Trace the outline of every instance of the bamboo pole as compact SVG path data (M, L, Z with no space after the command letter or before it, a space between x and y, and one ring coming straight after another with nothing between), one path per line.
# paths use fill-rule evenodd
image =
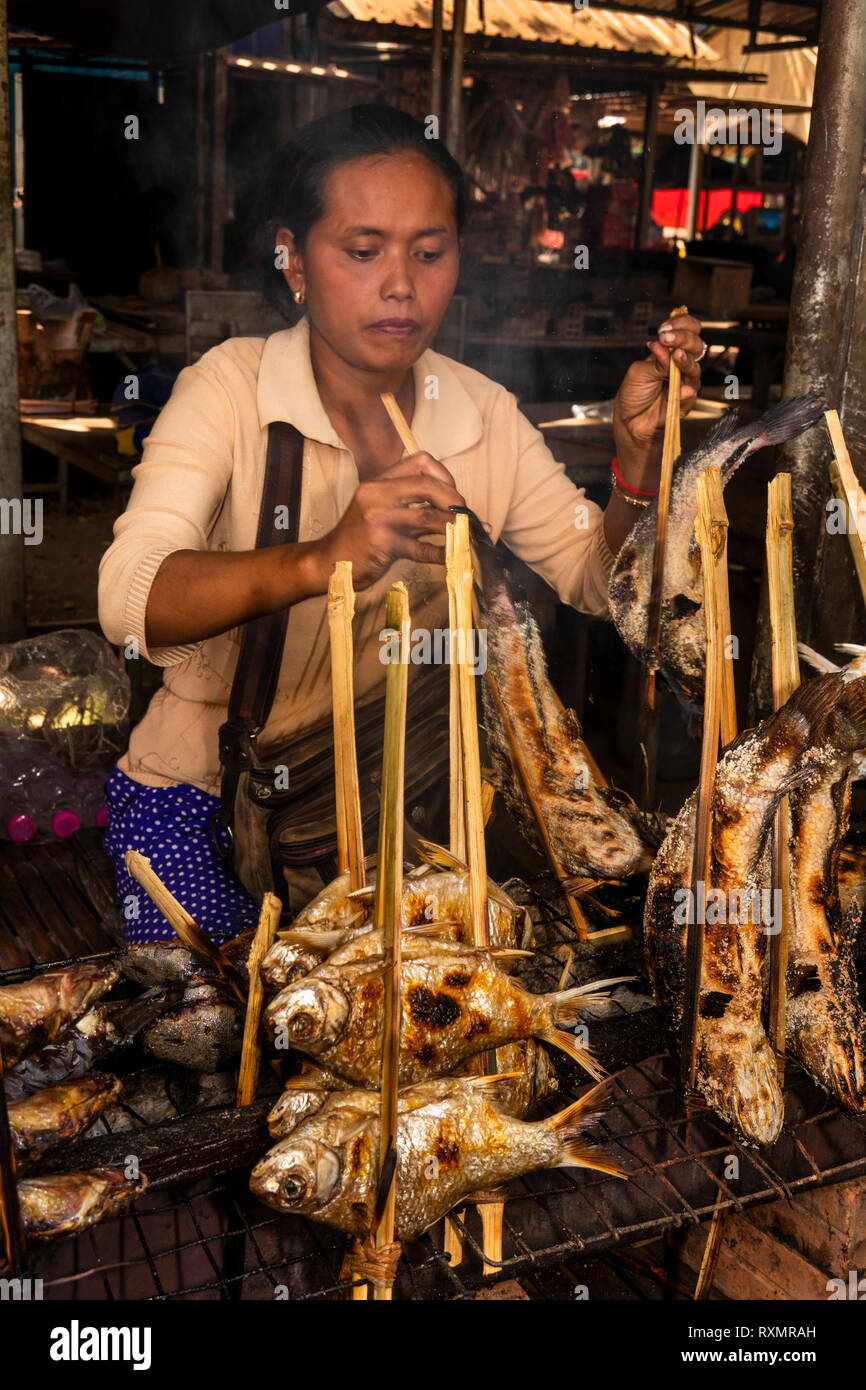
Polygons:
M242 1005L246 1008L247 996L238 972L225 959L216 944L210 940L194 920L167 888L152 868L148 859L138 851L128 850L125 857L126 868L132 877L142 886L165 917L183 944L212 963L220 975L232 989Z
M706 470L699 482L704 500L704 531L710 533L709 563L713 573L711 583L714 600L715 649L711 658L708 642L707 663L707 689L711 683L718 692L718 721L721 744L724 748L735 739L738 733L733 668L733 656L730 644L730 609L727 574L727 518L724 505L719 469L713 467ZM727 1220L727 1211L717 1208L711 1221L694 1295L696 1301L704 1300L708 1295L714 1278ZM717 1191L717 1202L721 1201L724 1192L720 1187ZM702 549L702 564L708 561ZM698 977L698 991L696 996L696 1010L700 981ZM713 762L713 782L715 771L715 756ZM708 818L707 833L709 838L710 825ZM707 624L712 620L708 612ZM708 851L703 862L708 860Z
M704 470L697 481L698 510L695 531L702 558L706 631L706 680L702 745L691 888L696 909L699 882L708 882L711 822L711 806L718 755L722 702L724 645L719 608L720 569L724 575L725 552L724 547L727 525L718 468ZM698 922L696 910L689 913L687 934L680 1065L682 1081L688 1092L694 1088L696 1069L696 1052L703 951L703 922Z
M262 960L273 943L281 912L282 904L274 893L265 893L258 924L248 959L249 986L241 1058L237 1084L236 1103L239 1108L252 1104L257 1090L261 1056L261 1039L260 1026L264 995L260 974Z
M828 410L824 415L835 456L829 466L831 483L838 499L844 503L846 514L846 528L861 592L866 603L866 495L861 487L854 471L841 427L837 410ZM855 526L850 525L852 515L855 521Z
M680 452L680 401L681 373L671 352L669 368L667 407L661 471L657 500L657 518L645 644L648 663L643 686L640 723L640 731L646 752L648 770L645 809L649 809L654 793L658 738L658 714L656 706L656 655L660 636L662 591L665 561L667 525L674 463ZM687 315L688 309L684 305L673 309L671 319Z
M351 892L366 885L360 794L357 761L354 708L352 621L354 614L354 596L351 561L337 561L329 581L328 596L335 765L338 867L341 873L348 869Z
M790 473L781 473L769 483L766 546L771 632L773 704L776 710L786 702L800 683L793 581L793 511ZM770 941L770 978L769 1037L776 1054L780 1085L784 1085L785 1053L786 980L791 910L790 892L789 805L785 795L776 811L773 856L773 887L780 889L782 906L780 931Z
M406 710L408 665L406 657L410 630L408 595L404 583L397 581L388 593L386 603L386 626L400 633L400 657L388 663L386 678L386 701L376 888L373 919L375 928L383 932L384 1000L379 1162L380 1181L397 1146L400 1029L401 1025L401 898L403 867L403 818ZM396 1184L394 1172L387 1182L387 1192L380 1192L381 1216L374 1235L377 1249L394 1242ZM374 1287L374 1301L391 1301L391 1288Z
M463 786L462 742L460 720L459 674L457 664L453 659L449 664L449 694L450 704L449 733L449 819L450 828L449 847L452 853L461 860L466 860L466 841ZM444 1231L444 1252L450 1256L452 1265L460 1264L463 1256L463 1244L461 1232L456 1223L446 1216ZM449 643L457 627L456 601L453 586L448 585L449 616ZM454 528L449 525L446 530L446 564L453 564L454 548Z

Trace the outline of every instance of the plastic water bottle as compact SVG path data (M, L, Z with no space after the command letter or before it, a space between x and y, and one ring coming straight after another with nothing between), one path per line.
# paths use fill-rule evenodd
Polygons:
M76 779L69 769L39 753L34 755L32 740L4 738L0 744L0 838L21 842L71 838L83 825L106 827L108 816L104 803L104 776L94 776Z

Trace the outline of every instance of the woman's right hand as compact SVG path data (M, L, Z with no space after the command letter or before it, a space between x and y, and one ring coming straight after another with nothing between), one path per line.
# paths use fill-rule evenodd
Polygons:
M315 545L324 581L322 592L326 591L331 572L337 561L351 561L353 584L356 590L366 589L382 576L399 557L427 564L444 564L444 547L417 539L422 535L445 534L446 524L454 519L448 508L466 504L447 469L428 454L422 452L402 459L373 479L360 483L346 511L336 526Z

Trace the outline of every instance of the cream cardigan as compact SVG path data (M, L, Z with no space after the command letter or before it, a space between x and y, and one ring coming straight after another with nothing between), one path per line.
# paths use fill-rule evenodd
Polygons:
M234 551L254 549L270 421L289 420L305 437L299 541L311 540L330 532L347 508L359 481L353 458L335 432L321 402L311 364L307 320L265 339L229 338L182 372L145 445L128 507L114 525L114 540L99 564L99 617L107 639L119 645L134 639L142 656L164 669L163 680L118 766L134 779L155 786L184 782L216 794L219 788L218 730L225 717L242 628L180 647L146 648L145 613L151 584L164 558L177 549ZM420 446L447 466L470 507L571 606L593 615L607 613L607 580L614 559L603 535L601 510L570 482L537 430L522 416L511 393L475 371L429 350L415 364L416 405L412 428ZM330 708L330 666L326 595L304 600L292 609L278 689L265 737L269 741L308 728ZM373 586L357 594L354 624L356 698L383 684L384 668L379 655L386 589L399 577L408 585L413 629L445 628L448 620L444 568L400 560Z

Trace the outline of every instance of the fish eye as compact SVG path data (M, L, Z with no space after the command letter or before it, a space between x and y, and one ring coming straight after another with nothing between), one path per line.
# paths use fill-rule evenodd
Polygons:
M306 1180L298 1173L289 1173L284 1178L281 1185L283 1198L288 1202L294 1203L302 1200L306 1193Z
M295 1015L290 1024L290 1029L294 1036L301 1040L312 1038L316 1029L316 1020L311 1013L304 1011Z

